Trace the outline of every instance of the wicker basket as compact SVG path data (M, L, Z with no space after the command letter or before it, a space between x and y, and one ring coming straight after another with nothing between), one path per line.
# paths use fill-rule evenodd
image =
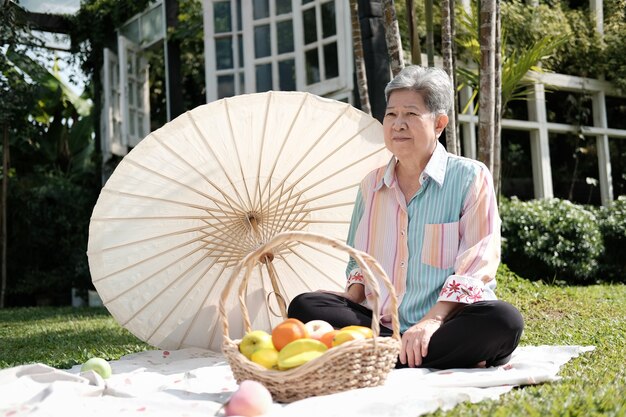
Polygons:
M394 289L385 273L375 259L364 252L356 250L335 239L316 234L300 232L286 232L276 235L273 239L250 254L235 269L221 295L219 311L224 333L223 351L238 382L248 379L260 382L271 392L275 401L287 403L313 396L325 395L357 388L376 386L383 384L389 372L395 366L400 347L399 323L397 313L397 300ZM287 242L294 241L327 245L348 253L362 269L364 277L374 296L372 327L375 337L370 339L351 341L328 350L323 355L296 368L283 371L267 369L249 360L239 352L238 346L241 340L232 340L229 336L227 315L225 311L225 303L233 283L243 270L243 279L239 288L239 300L246 331L251 331L251 326L245 299L245 291L252 270L258 262L266 262L272 258L272 249ZM381 278L389 293L392 304L392 321L393 333L392 337L379 337L379 288L377 280L373 278L372 270Z

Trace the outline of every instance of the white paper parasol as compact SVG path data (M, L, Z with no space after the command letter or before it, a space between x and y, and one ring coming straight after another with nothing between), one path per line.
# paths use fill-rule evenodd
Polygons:
M390 156L384 148L381 125L378 121L347 104L299 92L270 92L233 97L204 105L180 116L149 135L122 160L104 187L93 211L89 233L88 257L93 282L104 304L119 323L147 343L167 350L193 346L220 350L222 339L217 310L222 289L239 260L282 231L309 231L345 241L358 184L367 172L387 162ZM248 287L247 303L254 328L267 329L281 321L285 306L273 295L276 284L288 303L296 294L317 289L341 290L345 282L346 257L299 242L277 249L271 262L260 264ZM231 338L242 334L244 326L234 297L228 307Z

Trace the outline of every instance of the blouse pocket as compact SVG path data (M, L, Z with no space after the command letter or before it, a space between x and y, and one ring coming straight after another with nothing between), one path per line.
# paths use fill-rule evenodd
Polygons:
M423 263L437 268L446 269L453 267L458 252L459 240L459 222L435 224L426 224L424 230L424 234L421 261Z

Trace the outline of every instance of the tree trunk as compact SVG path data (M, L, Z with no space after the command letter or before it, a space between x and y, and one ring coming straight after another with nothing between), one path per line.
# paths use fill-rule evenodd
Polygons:
M403 50L402 47L394 0L382 0L382 4L384 17L385 32L385 36L392 73L393 76L397 75L404 66Z
M361 110L366 113L372 115L369 97L367 82L367 78L363 48L358 12L358 0L350 0L352 35L357 82L360 105Z
M433 0L425 0L425 9L426 31L427 29L426 38L427 62L429 67L434 67L434 48L433 9Z
M422 65L421 54L421 49L418 29L418 21L416 17L415 9L414 0L406 0L406 6L407 20L409 32L411 52L411 63L415 65Z
M498 0L480 0L479 20L480 24L479 29L479 41L481 53L479 72L480 70L479 123L478 154L478 159L484 163L493 174L494 163L493 165L494 146L495 104L495 2Z
M166 38L167 64L168 90L167 94L168 102L168 114L169 120L173 120L185 111L182 86L180 41L169 36ZM166 24L169 34L178 26L179 0L165 0L166 16Z
M444 69L447 73L454 90L449 93L453 96L452 107L448 114L449 122L446 131L446 148L449 153L459 155L461 150L457 146L456 123L456 90L454 82L454 77L453 56L452 45L453 41L452 37L451 14L452 1L448 0L441 0L442 47L443 63Z
M0 308L5 308L5 302L7 275L7 223L6 219L7 213L8 173L9 169L9 130L8 125L6 122L3 127L3 161L2 184L1 211L1 217L0 228L1 226L0 238L2 247L1 256L1 276L0 299Z
M501 188L501 131L502 109L502 67L501 44L501 26L500 5L499 1L496 1L495 22L495 92L494 127L494 144L493 167L493 177L496 196L499 199Z

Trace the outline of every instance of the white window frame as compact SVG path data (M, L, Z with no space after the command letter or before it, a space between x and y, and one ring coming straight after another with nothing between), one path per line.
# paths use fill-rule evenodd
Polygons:
M238 32L237 23L237 0L231 0L231 32L214 33L214 19L213 4L225 0L203 0L203 14L205 34L205 66L207 103L218 99L218 75L235 74L235 94L253 93L257 92L255 67L257 64L272 63L273 90L279 90L278 63L292 54L295 61L296 80L295 89L325 96L349 93L353 90L353 72L349 4L344 0L330 0L335 5L336 21L336 35L322 40L321 5L329 0L315 0L303 5L301 0L292 0L292 15L274 15L275 1L270 0L270 17L261 20L253 21L252 1L241 0L242 29ZM324 59L322 51L318 52L321 77L321 81L310 85L306 85L305 53L303 32L302 11L316 7L316 17L318 40L314 45L318 47L336 41L338 58L338 76L328 80L324 79ZM291 17L294 27L294 52L279 55L277 51L276 32L276 23ZM254 59L254 23L269 23L271 30L271 56ZM217 70L215 56L215 40L224 36L231 36L233 48L233 69ZM243 36L243 53L246 58L243 66L239 61L237 39L239 35ZM243 72L245 79L245 86L241 85L238 75Z
M118 51L119 63L120 98L122 121L122 144L126 146L133 147L137 145L144 137L150 133L150 118L148 62L142 55L140 46L134 43L122 35L118 35ZM131 88L135 90L135 99L134 103L130 103ZM129 59L135 62L132 66L132 74L129 70ZM130 128L134 125L134 130Z
M103 102L101 114L101 149L103 157L103 161L107 161L112 155L124 156L128 151L127 145L123 144L121 134L122 118L120 110L120 102L119 61L117 55L108 48L104 49L102 78L103 82Z

